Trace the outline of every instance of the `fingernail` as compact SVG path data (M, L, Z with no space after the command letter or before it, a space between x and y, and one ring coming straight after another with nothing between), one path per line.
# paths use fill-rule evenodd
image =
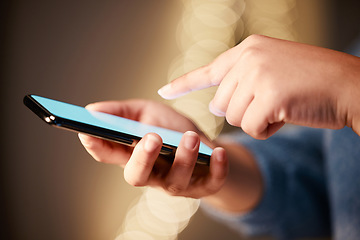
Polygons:
M89 104L88 104L84 107L88 110L92 110L95 106L97 104L91 103Z
M218 162L224 162L226 157L225 155L226 153L224 149L220 148L216 149L217 152L216 159Z
M90 141L88 140L88 136L87 136L84 134L78 134L78 138L79 138L83 146L88 147L91 145Z
M189 131L184 134L186 136L184 144L185 148L187 148L189 150L193 150L197 145L199 141L198 136L195 132Z
M171 89L171 85L169 84L168 84L164 86L158 90L158 93L161 97L167 99L171 97L167 95L170 89Z
M153 152L158 147L160 143L158 138L152 135L147 135L145 141L144 147L145 151L149 152Z
M212 113L216 116L220 117L224 117L226 115L225 112L222 111L218 109L213 106L213 101L211 101L209 105L209 109L211 113Z

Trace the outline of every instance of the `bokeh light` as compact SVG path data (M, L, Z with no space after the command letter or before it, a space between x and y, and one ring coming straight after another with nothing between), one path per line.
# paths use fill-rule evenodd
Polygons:
M146 238L144 239L152 239L169 240L176 239L178 234L188 225L190 219L197 210L199 206L200 201L195 199L182 197L176 197L170 196L163 192L163 191L151 188L145 188L143 193L137 201L130 207L123 225L121 228L121 233L115 240L126 239L140 239L136 237L142 232Z
M294 9L296 4L296 0L218 0L214 1L200 0L183 0L183 13L176 30L176 42L180 53L170 63L168 74L168 82L194 69L208 64L220 54L233 46L242 39L251 34L259 34L291 40L296 40L296 34L293 30L293 24L297 18L297 13ZM162 191L144 187L144 192L129 210L119 235L115 240L142 239L151 239L170 240L177 239L178 234L188 225L189 221L199 206L199 200L189 198L169 196ZM212 115L208 109L208 104L213 97L218 88L214 87L191 93L171 102L172 107L192 119L209 138L213 139L219 134L223 127L224 119Z
M245 1L240 1L226 0L222 1L188 0L183 0L184 9L182 18L178 25L177 32L177 43L180 51L179 55L174 59L169 68L168 79L170 81L192 70L205 65L209 63L221 53L234 46L239 39L238 34L242 35L243 31L243 26L241 18L245 8ZM216 89L212 88L192 93L173 101L172 105L175 109L191 118L210 138L215 138L221 130L223 125L223 118L216 117L209 112L208 105L213 96Z
M298 37L295 29L293 25L298 18L298 14L296 6L296 0L247 0L247 7L244 16L245 25L246 31L246 35L256 34L260 34L272 37L289 40L296 41Z
M239 32L238 26L242 27L240 17L244 11L245 5L244 1L229 1L183 0L184 11L178 25L176 35L176 41L180 54L174 58L169 67L168 76L168 80L170 81L194 69L209 63L217 56L231 47L237 42L235 35L240 32L243 33L243 28ZM188 225L190 219L199 207L200 201L195 199L169 196L162 191L149 188L145 188L144 193L129 210L119 235L115 240L132 239L162 239L164 240L177 239L177 235ZM221 130L224 119L216 117L209 112L208 105L215 92L216 88L210 88L205 90L190 94L177 100L170 102L173 107L184 114L189 116L210 138L214 138Z

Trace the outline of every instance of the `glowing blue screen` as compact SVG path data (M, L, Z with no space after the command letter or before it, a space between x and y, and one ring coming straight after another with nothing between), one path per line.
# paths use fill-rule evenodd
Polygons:
M46 108L50 113L56 117L59 117L103 128L136 136L141 138L148 133L152 132L158 134L163 139L163 143L173 146L178 146L183 134L179 132L159 127L148 125L132 120L100 112L91 111L79 106L74 105L50 99L34 95L32 96L35 100ZM207 155L211 155L212 149L203 143L200 143L200 147L199 152Z

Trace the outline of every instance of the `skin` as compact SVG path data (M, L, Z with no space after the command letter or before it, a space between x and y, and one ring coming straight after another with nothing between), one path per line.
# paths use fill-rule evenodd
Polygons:
M241 44L223 53L210 64L186 74L160 89L159 94L166 99L172 99L196 90L218 85L218 89L209 106L211 112L218 116L224 116L230 124L240 127L247 133L255 138L267 139L286 123L322 128L339 129L349 125L358 135L360 131L360 58L328 49L256 35L253 35L244 40ZM89 105L89 109L110 113L142 122L184 132L184 134L172 164L159 155L162 141L160 136L150 133L140 140L134 148L127 147L85 135L79 135L81 142L89 153L98 161L123 166L125 180L130 184L136 186L150 186L162 189L171 195L201 198L220 210L236 213L241 213L252 210L260 201L264 190L262 177L253 157L243 146L208 140L191 121L164 104L141 100L130 100L119 102L102 102ZM209 168L204 170L195 164L200 140L214 148Z
M192 91L215 86L219 86L215 96L209 106L211 112L218 116L224 116L230 124L241 128L247 133L255 138L262 139L268 138L278 130L286 123L322 128L339 129L345 126L352 127L356 133L360 135L360 58L340 52L314 46L276 39L258 35L253 35L244 40L241 44L223 53L211 63L187 74L173 81L159 90L159 94L164 98L171 99L181 96Z
M171 164L159 154L162 143L161 137L154 133L147 134L138 142L134 148L82 134L79 137L83 145L96 161L106 163L115 164L124 168L124 179L133 186L149 186L162 189L170 195L197 198L201 198L218 208L231 212L244 212L254 207L261 197L262 189L262 182L260 174L253 158L244 148L230 144L223 144L212 142L188 119L169 107L161 103L143 100L128 100L126 101L115 101L101 102L88 105L86 109L104 112L124 117L145 123L175 130L185 132L175 154L174 162ZM211 158L209 167L196 165L199 144L200 140L214 148ZM231 166L229 169L229 161Z

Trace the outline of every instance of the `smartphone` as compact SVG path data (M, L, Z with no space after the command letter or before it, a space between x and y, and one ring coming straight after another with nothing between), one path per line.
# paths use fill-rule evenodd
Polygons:
M26 95L23 100L25 105L39 117L52 126L80 133L84 133L93 136L123 144L129 146L134 146L146 133L157 133L163 140L163 145L161 149L160 154L166 155L173 158L177 147L179 144L183 133L159 127L141 123L136 121L109 114L95 111L88 110L83 107L55 100L35 95ZM200 141L199 152L197 162L199 164L209 165L212 149Z

